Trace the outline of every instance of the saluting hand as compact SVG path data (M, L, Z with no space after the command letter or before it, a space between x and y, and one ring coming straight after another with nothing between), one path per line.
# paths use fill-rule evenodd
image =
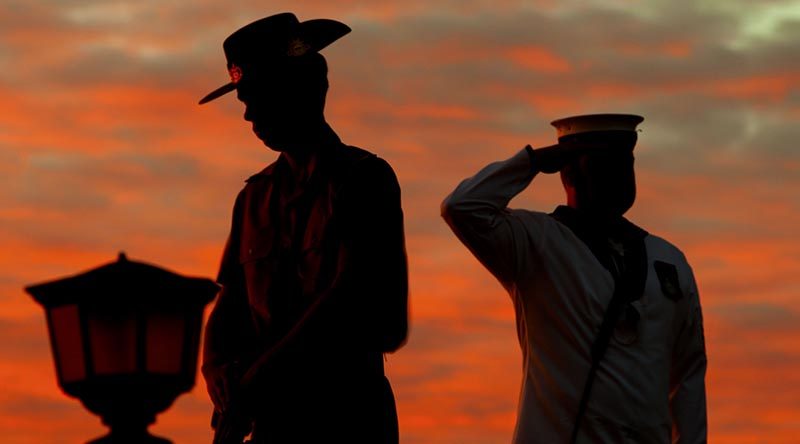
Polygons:
M591 152L604 152L629 151L633 149L637 140L637 133L629 131L618 131L611 134L605 134L601 137L595 137L588 139L575 139L547 147L532 149L529 144L526 148L531 156L532 168L540 172L549 174L558 172L570 163L582 155Z
M558 172L575 159L585 152L589 148L587 145L569 144L560 144L547 147L534 149L528 146L528 150L531 155L531 159L532 167L538 171L543 173L550 174Z
M636 141L636 136L634 132L633 135L618 135L614 138L606 136L606 140L598 141L571 141L541 148L533 149L529 144L526 148L531 156L532 168L539 172L549 174L559 172L567 165L582 155L590 152L597 153L609 153L619 151L631 151Z

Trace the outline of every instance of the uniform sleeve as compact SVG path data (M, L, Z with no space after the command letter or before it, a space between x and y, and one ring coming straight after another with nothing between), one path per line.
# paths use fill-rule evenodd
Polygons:
M672 433L672 443L677 444L707 443L707 423L705 378L707 363L702 312L696 283L693 276L690 276L687 317L676 339L671 374L670 408L673 422Z
M405 341L408 328L408 276L400 188L394 172L388 163L377 157L372 157L359 163L340 192L341 228L344 256L340 272L342 276L341 286L348 289L347 294L340 295L339 309L349 314L350 324L354 329L350 333L367 341L367 346L384 352L397 350Z
M512 198L524 190L531 182L536 174L527 147L507 160L496 162L485 167L472 177L464 180L457 187L443 202L441 208L442 217L461 241L492 274L506 287L515 280L522 251L530 247L526 228L516 211L509 210L507 206ZM543 233L539 237L533 244L539 244Z
M251 325L243 270L239 260L240 234L243 206L243 193L240 193L234 206L230 233L224 249L217 279L222 288L218 295L206 325L203 353L203 364L219 364L229 362L239 358L245 349L250 333L246 327Z

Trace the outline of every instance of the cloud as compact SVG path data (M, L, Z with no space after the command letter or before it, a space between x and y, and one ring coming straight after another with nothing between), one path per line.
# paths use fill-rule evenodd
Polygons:
M19 340L0 347L3 375L18 382L15 398L0 398L0 408L21 404L26 412L8 418L3 427L52 419L49 426L8 437L10 443L85 440L98 422L56 391L39 309L20 290L25 284L71 273L113 260L118 250L190 274L213 276L228 229L231 206L243 180L276 157L252 136L241 106L232 95L201 107L195 104L202 95L227 81L221 43L235 28L270 13L293 9L301 19L332 16L351 25L353 32L324 51L331 69L327 117L345 142L372 150L391 162L402 184L411 275L412 335L406 347L390 357L387 365L398 399L404 443L507 442L513 427L520 369L511 302L500 286L451 234L439 216L439 204L458 182L491 161L507 158L527 143L540 147L556 140L548 121L574 113L619 111L644 114L637 151L638 199L630 218L681 247L692 262L706 309L712 437L717 442L791 442L793 398L800 352L791 338L797 336L797 227L800 222L798 137L800 114L800 67L796 1L511 1L468 0L384 2L379 5L353 1L264 2L162 1L157 7L136 2L13 0L0 4L0 176L0 309L4 314L0 332ZM180 399L155 427L180 443L208 440L208 407L202 386ZM565 198L558 177L542 175L512 205L549 211Z

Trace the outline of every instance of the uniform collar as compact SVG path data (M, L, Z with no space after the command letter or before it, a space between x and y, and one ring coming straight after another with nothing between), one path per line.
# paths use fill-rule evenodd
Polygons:
M330 156L332 151L337 147L342 145L341 139L326 122L320 134L320 145L318 153L319 157L319 163L318 168L324 164L326 159ZM249 177L246 181L248 183L259 179L270 178L279 171L285 171L287 161L282 153L276 161L269 165L261 171Z
M648 235L647 231L639 227L626 219L622 217L605 226L598 224L594 221L590 220L583 212L575 208L563 205L559 205L551 214L554 218L571 229L578 237L583 238L611 237L622 241L635 240L643 238Z

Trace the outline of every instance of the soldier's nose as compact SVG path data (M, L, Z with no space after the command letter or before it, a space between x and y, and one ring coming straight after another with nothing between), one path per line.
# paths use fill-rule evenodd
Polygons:
M251 108L250 107L246 107L245 112L243 116L244 120L251 122L253 121L253 113Z

